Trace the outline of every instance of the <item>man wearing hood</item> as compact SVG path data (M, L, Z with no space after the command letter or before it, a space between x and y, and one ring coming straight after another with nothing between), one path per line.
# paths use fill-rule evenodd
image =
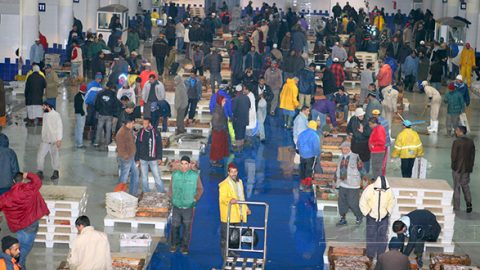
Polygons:
M27 126L33 126L36 119L37 121L37 125L42 125L42 118L43 114L42 107L42 101L47 83L46 85L45 75L40 71L40 67L37 65L32 65L32 72L27 75L25 86L25 100L27 111Z
M299 106L298 95L298 86L299 79L296 77L292 78L289 78L284 85L280 94L280 109L282 109L284 118L285 128L290 129L292 128L293 120L294 115L295 117L295 109Z
M13 180L19 171L19 167L16 153L13 149L9 148L9 141L8 137L4 134L0 132L0 194L2 194L9 190L14 183Z
M177 124L176 134L186 133L185 126L185 115L186 109L188 105L188 100L187 89L181 75L176 75L174 79L175 91L174 104L174 108L176 111L176 126Z
M378 176L375 182L367 186L363 192L359 203L360 209L366 218L366 252L368 257L372 259L376 258L385 252L387 244L387 236L389 220L389 216L392 212L395 204L395 199L393 191L391 189L387 180L384 176Z

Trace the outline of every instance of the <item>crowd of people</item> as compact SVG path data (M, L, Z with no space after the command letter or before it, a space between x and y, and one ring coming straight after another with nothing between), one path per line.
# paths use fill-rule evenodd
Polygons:
M121 34L124 27L114 15L109 25L111 32L106 43L102 35L88 32L84 36L81 21L76 18L69 34L66 59L71 63L71 77L80 82L73 104L75 116L75 146L80 149L85 148L85 139L91 141L92 147L105 148L115 140L119 170L119 182L115 191L126 191L135 196L142 192L149 192L148 171L152 172L157 192L166 192L159 168L162 163L162 132L168 131L168 118L176 116L176 134L186 133L185 126L195 123L198 104L203 98L203 88L210 89L211 135L210 162L213 167L228 166L228 176L219 186L222 256L235 256L225 251L228 205L233 204L231 223L245 222L250 210L236 202L246 200L235 164L225 161L231 152L239 153L259 143L269 143L269 133L265 131L266 120L281 117L284 130L292 135L300 181L300 191L311 192L314 173L321 173L322 138L334 134L345 133L347 140L340 146L341 152L336 171L340 220L338 226L347 225L346 215L350 209L355 215L357 226L366 218L367 256L378 259L377 269L389 269L390 257L409 255L414 248L420 265L425 241L436 241L440 232L435 216L426 210L417 210L393 223L393 231L400 236L389 242L390 251L386 253L389 218L395 199L386 178L389 157L400 158L402 177L411 178L415 159L424 155L423 145L412 121L402 119L402 131L395 136L391 131L398 112L397 99L407 91L425 93L426 106L430 106L430 133L438 133L441 101L447 106L445 133L456 137L452 147L451 164L454 187L454 210L460 210L460 193L464 192L468 212L473 211L469 185L475 154L474 142L466 136L469 129L465 111L470 104L469 88L475 63L474 49L467 43L460 52L456 41L433 40L434 19L431 11L413 10L407 16L398 10L392 27L385 23L385 11L375 6L371 11L357 10L349 5L332 7L332 16L312 23L290 8L281 15L275 5L263 4L260 10L254 11L250 0L243 17L239 6L230 8L224 3L218 10L215 5L208 9L205 18L191 17L189 6L181 18L174 3L162 10L145 11L139 6L138 14L128 24L128 39L124 42ZM25 213L6 218L11 230L17 233L18 239L4 238L2 248L5 263L21 254L19 264L23 267L38 227L38 219L49 212L42 202L37 216L31 217L22 198L42 201L39 190L43 176L45 155L50 152L53 171L51 181L59 178L59 152L63 137L62 119L55 109L60 81L52 67L44 64L44 49L39 39L32 45L30 56L33 66L26 79L25 96L27 126L42 126L42 140L37 157L37 173L20 174L14 151L8 147L8 137L0 136L0 155L2 170L0 192L19 200L18 205L25 205ZM198 172L192 168L190 157L184 155L179 169L173 173L168 193L172 200L173 214L170 251L188 254L191 228L196 202L202 197L203 187ZM90 239L100 239L104 244L98 252L109 250L108 242L102 233L94 231L87 217L80 217L76 223L82 237L76 239L69 262L74 265L98 265L108 262L109 255L101 262L84 262L92 250L86 248ZM356 51L378 52L378 62L363 63L357 58ZM360 94L350 98L344 82L354 80L360 83ZM213 45L220 33L232 34L224 49ZM166 26L159 26L158 38L151 35L159 18L165 18ZM144 43L152 40L152 59L146 57ZM169 104L165 93L170 90L175 90L174 104ZM315 32L313 52L309 46L309 29ZM22 193L21 185L31 185L34 195ZM223 63L228 63L229 79L222 77ZM416 235L418 226L429 229L430 234ZM13 198L7 205L0 196L0 209L12 207ZM142 128L135 129L135 118L142 120ZM410 237L410 244L403 248L404 236ZM442 96L442 85L447 85L448 92ZM339 39L339 35L348 35L346 40ZM140 175L143 187L139 192ZM21 225L12 221L21 219Z

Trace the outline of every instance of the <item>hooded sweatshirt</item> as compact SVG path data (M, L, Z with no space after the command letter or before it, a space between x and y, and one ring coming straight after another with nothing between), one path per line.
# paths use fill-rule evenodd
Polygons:
M392 190L389 185L388 181L384 176L379 176L374 183L367 186L363 192L359 203L360 209L365 216L369 215L377 221L379 221L386 217L392 213L395 202L395 198Z
M298 106L299 105L298 96L299 91L294 79L287 79L287 80L280 94L280 108L285 110L294 111Z
M19 172L19 167L16 153L9 147L9 141L8 137L4 134L0 132L0 189L9 188L13 185L13 179L15 175Z

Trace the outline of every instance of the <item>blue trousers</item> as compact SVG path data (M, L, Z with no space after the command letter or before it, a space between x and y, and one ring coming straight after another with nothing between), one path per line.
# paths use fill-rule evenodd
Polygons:
M39 225L39 224L38 220L33 223L27 227L21 230L17 231L17 239L19 240L20 248L20 258L19 263L22 268L22 269L26 269L26 263L27 257L33 246L34 241L36 237Z
M120 170L120 182L125 183L127 183L129 174L131 173L130 183L129 188L129 193L134 196L136 196L138 192L138 188L139 172L138 168L136 167L134 157L128 160L125 160L120 157L117 158L119 164Z

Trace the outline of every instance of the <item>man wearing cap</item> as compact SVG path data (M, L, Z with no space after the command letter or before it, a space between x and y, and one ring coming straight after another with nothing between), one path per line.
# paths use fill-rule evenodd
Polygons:
M385 175L384 170L384 163L386 166L386 161L385 156L387 148L386 144L387 138L386 130L379 122L378 118L373 117L368 120L371 131L372 130L371 134L369 138L368 144L371 155L372 179L376 179L378 176Z
M29 58L32 64L36 64L40 66L41 67L43 67L44 63L44 54L45 52L43 47L41 43L39 38L35 38L35 43L31 46L30 51L30 58Z
M425 105L430 107L430 126L427 127L428 132L432 132L437 133L438 131L438 116L441 103L442 99L440 94L437 89L435 89L432 85L431 87L427 81L423 81L422 84L425 93L427 98L427 105Z
M350 142L345 141L340 146L342 154L337 165L336 176L336 186L339 190L338 201L338 209L341 218L337 224L339 226L347 225L346 215L349 209L351 209L356 217L356 224L358 225L362 223L363 215L359 207L359 194L362 179L365 174L364 165L359 156L351 151L351 147Z
M33 243L38 231L39 221L42 217L49 215L49 210L42 196L39 191L42 185L42 181L36 174L30 173L23 173L19 172L15 177L15 183L9 191L0 196L0 209L4 214L10 231L16 233L21 247L20 248L22 255L18 263L25 269L26 260L29 253L33 247Z
M62 120L59 113L53 109L53 105L45 101L42 107L44 112L43 118L42 135L42 141L39 148L37 155L37 168L39 177L43 179L44 161L46 155L50 152L51 164L54 171L50 179L55 180L59 178L59 149L61 146L63 135L63 129Z
M58 77L55 71L53 71L51 64L47 64L45 70L45 78L46 82L45 97L48 102L53 105L53 108L56 109L56 98L58 94L58 88L61 84L61 82Z
M134 103L136 106L136 97L134 89L129 87L128 82L126 79L123 83L123 87L118 90L116 95L118 100L120 101L120 100L123 96L127 96L129 100L130 101Z
M304 68L298 72L299 80L299 103L300 101L299 108L300 108L304 106L310 106L311 104L311 99L313 94L314 96L315 92L315 67L316 67L314 63L311 63L309 66Z
M390 187L387 179L383 176L376 176L374 182L366 187L361 196L359 204L360 205L360 209L366 218L366 248L367 246L366 255L371 259L377 259L380 255L384 253L387 245L387 236L389 224L389 217L392 212L395 205L395 199L393 191Z
M158 38L153 42L152 47L152 54L155 58L159 77L160 76L162 76L164 71L164 64L165 58L169 51L169 47L168 44L165 39L165 34L161 33L160 33Z
M305 191L311 191L313 172L313 167L314 169L316 159L320 154L321 147L320 142L320 138L317 132L317 122L313 120L308 122L308 128L300 133L298 136L297 147L299 151L300 159L300 190Z
M370 150L368 146L368 141L371 133L371 129L365 116L365 111L361 108L357 108L355 111L354 116L351 117L347 125L347 133L351 138L351 148L352 152L358 154L361 160L365 163L364 168L367 173L369 172L370 158Z
M412 173L412 169L416 158L424 155L424 151L422 143L419 136L417 132L411 128L412 124L410 120L403 120L403 129L398 135L395 142L394 148L392 152L392 158L401 158L401 167L402 177L407 178L411 178Z
M142 192L151 192L148 183L148 172L150 167L154 180L157 192L165 192L158 165L158 163L162 161L162 138L160 133L158 130L154 129L150 122L150 118L143 118L143 126L137 134L136 141L136 147L135 160L140 163L142 179Z
M398 237L392 237L388 245L389 251L384 253L379 256L374 270L410 270L410 262L408 257L401 252L403 248L404 244Z
M18 263L20 256L20 245L19 240L11 236L7 235L7 236L3 237L1 241L2 247L2 252L0 255L0 269L11 270L20 270L21 266Z
M189 156L182 156L180 163L180 169L173 172L169 190L168 191L168 195L172 203L172 226L170 236L170 252L174 253L177 249L177 245L181 246L181 252L185 255L189 253L189 247L191 235L193 220L196 204L203 194L203 186L198 172L192 170ZM180 230L183 225L183 234L181 239L179 239Z
M465 46L462 51L460 57L460 74L461 74L463 78L465 78L467 85L470 86L471 84L471 75L472 69L475 65L476 67L475 51L472 47L471 49L470 43L466 43Z
M85 148L84 144L83 143L83 135L85 123L86 116L85 98L86 90L87 88L85 83L82 83L79 88L79 92L74 96L74 110L76 118L75 129L75 146L78 148Z
M467 108L470 104L470 97L468 87L464 82L464 77L463 79L462 75L457 75L454 83L455 89L455 91L459 92L463 98L464 100L465 105Z
M233 252L226 254L228 241L227 236L228 209L231 204L230 215L230 226L237 226L242 222L247 222L247 216L251 213L247 205L243 204L238 204L239 201L245 201L243 181L238 176L238 167L233 163L228 164L228 177L219 184L219 203L221 227L220 244L222 257L237 255Z
M36 120L38 125L42 125L42 107L43 97L46 86L46 82L44 74L40 71L40 67L37 65L32 65L32 72L27 77L25 85L25 102L27 110L27 126L33 126Z
M459 91L455 90L455 86L451 84L448 85L449 92L445 94L443 100L447 105L446 127L447 135L454 136L454 129L458 126L460 114L464 113L465 107L464 99Z

